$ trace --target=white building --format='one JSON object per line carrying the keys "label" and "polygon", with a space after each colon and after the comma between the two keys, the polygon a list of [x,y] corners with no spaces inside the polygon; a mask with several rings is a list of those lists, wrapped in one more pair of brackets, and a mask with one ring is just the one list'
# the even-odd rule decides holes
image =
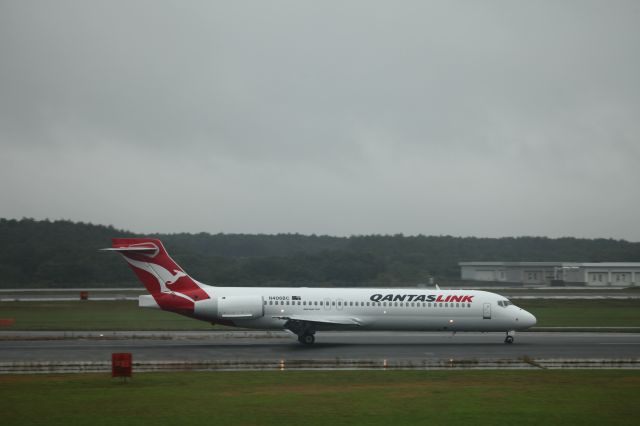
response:
{"label": "white building", "polygon": [[461,278],[465,280],[528,284],[533,285],[549,285],[554,280],[562,281],[567,285],[612,286],[626,287],[631,286],[640,286],[640,262],[575,263],[571,262],[460,262],[461,272]]}

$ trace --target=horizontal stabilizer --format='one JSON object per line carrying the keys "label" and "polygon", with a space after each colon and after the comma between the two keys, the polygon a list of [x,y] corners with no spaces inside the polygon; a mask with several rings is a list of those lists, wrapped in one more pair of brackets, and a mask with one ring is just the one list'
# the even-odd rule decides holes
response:
{"label": "horizontal stabilizer", "polygon": [[140,295],[138,298],[138,306],[144,308],[152,308],[159,309],[160,307],[154,298],[150,295]]}
{"label": "horizontal stabilizer", "polygon": [[123,253],[129,252],[138,253],[149,254],[154,253],[158,251],[157,247],[130,246],[128,247],[104,248],[100,250],[104,251],[113,251]]}

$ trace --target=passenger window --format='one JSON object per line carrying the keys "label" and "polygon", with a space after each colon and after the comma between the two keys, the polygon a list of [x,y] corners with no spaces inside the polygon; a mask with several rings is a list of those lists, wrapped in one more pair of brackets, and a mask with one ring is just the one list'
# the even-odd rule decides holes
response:
{"label": "passenger window", "polygon": [[315,303],[313,304],[317,306],[318,304],[318,302],[317,301],[312,302]]}
{"label": "passenger window", "polygon": [[268,304],[267,303],[267,301],[264,301],[264,305]]}
{"label": "passenger window", "polygon": [[286,305],[288,306],[290,304],[289,301],[286,301]]}
{"label": "passenger window", "polygon": [[430,304],[429,302],[427,307],[430,308],[431,306],[431,302]]}
{"label": "passenger window", "polygon": [[370,302],[366,302],[366,306],[370,306]]}
{"label": "passenger window", "polygon": [[272,301],[269,301],[269,305],[272,305]]}
{"label": "passenger window", "polygon": [[445,308],[448,307],[448,303],[445,303],[444,307],[445,305]]}
{"label": "passenger window", "polygon": [[335,306],[335,301],[332,301],[331,304],[333,306]]}

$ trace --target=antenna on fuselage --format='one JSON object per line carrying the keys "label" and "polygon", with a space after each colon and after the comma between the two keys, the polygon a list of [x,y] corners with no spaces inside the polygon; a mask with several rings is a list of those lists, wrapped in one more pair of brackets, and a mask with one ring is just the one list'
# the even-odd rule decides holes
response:
{"label": "antenna on fuselage", "polygon": [[440,288],[437,283],[436,284],[433,277],[431,277],[429,278],[430,284],[435,285],[435,288],[438,290],[440,290]]}

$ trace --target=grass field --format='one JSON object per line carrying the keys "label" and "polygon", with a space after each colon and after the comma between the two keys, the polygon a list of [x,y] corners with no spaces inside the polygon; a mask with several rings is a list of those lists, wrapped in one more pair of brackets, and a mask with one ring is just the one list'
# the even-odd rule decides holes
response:
{"label": "grass field", "polygon": [[534,314],[538,320],[537,327],[544,327],[561,326],[578,327],[640,327],[640,299],[589,299],[585,300],[541,299],[525,299],[521,300],[513,299],[514,303]]}
{"label": "grass field", "polygon": [[326,424],[405,425],[419,424],[440,425],[636,425],[640,410],[640,371],[578,371],[554,371],[354,372],[213,372],[136,374],[130,383],[124,384],[103,374],[0,376],[0,409],[2,425],[160,425],[322,425]]}
{"label": "grass field", "polygon": [[159,310],[139,308],[136,301],[83,301],[79,301],[17,302],[0,302],[0,318],[15,318],[14,326],[1,328],[3,329],[20,330],[116,330],[212,330],[212,324]]}
{"label": "grass field", "polygon": [[[15,318],[15,324],[10,327],[4,327],[0,329],[23,330],[166,330],[212,330],[211,324],[170,313],[157,310],[138,308],[136,301],[90,301],[28,302],[0,302],[0,318]],[[640,299],[610,300],[528,300],[515,300],[515,303],[536,315],[540,327],[560,326],[605,327],[640,327]],[[222,329],[226,327],[215,326]]]}

